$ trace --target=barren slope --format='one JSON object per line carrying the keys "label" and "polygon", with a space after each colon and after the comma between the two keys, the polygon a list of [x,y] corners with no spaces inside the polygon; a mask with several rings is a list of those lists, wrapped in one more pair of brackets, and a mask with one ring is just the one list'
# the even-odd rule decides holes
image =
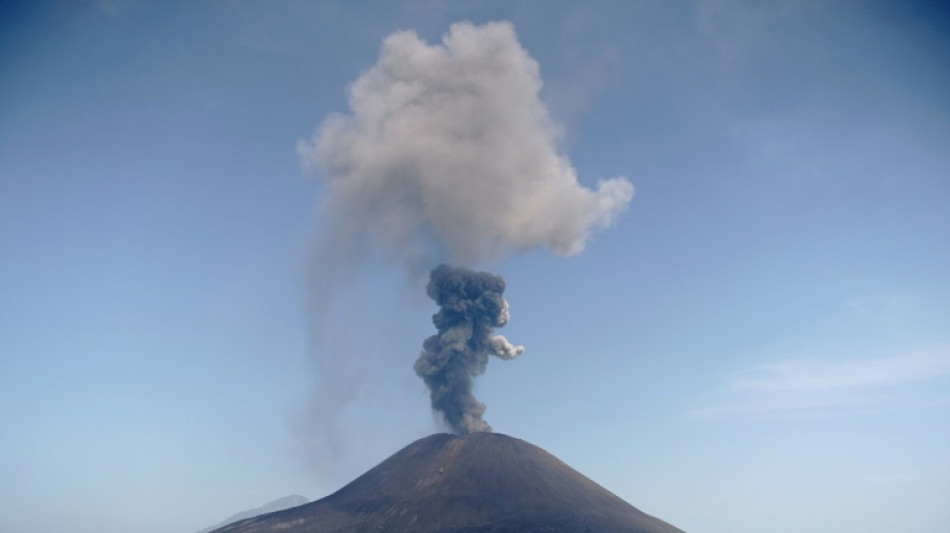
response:
{"label": "barren slope", "polygon": [[307,505],[242,521],[220,529],[218,533],[315,533],[398,532],[418,533],[547,532],[575,532],[682,533],[679,529],[643,513],[541,449],[522,440],[495,433],[475,433],[467,436],[437,434],[416,441],[333,494]]}

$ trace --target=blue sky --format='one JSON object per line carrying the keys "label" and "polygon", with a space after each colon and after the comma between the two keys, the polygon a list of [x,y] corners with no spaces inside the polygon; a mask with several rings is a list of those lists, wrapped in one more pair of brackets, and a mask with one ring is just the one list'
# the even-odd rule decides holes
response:
{"label": "blue sky", "polygon": [[[413,440],[438,430],[413,366],[435,310],[418,280],[378,256],[338,288],[331,313],[314,315],[309,290],[321,226],[322,180],[303,173],[295,149],[331,113],[348,113],[346,87],[375,64],[383,38],[406,28],[437,44],[453,22],[511,20],[521,44],[540,65],[543,99],[562,131],[558,146],[588,188],[604,177],[626,176],[637,190],[627,210],[574,257],[562,258],[544,249],[513,253],[480,266],[506,277],[512,320],[502,333],[527,349],[516,361],[493,361],[475,388],[494,429],[539,445],[643,510],[690,532],[895,531],[943,532],[950,521],[950,225],[950,14],[937,2],[610,2],[224,3],[102,1],[5,4],[0,14],[0,493],[2,531],[150,532],[193,531],[286,494],[322,497]],[[313,338],[320,328],[333,330],[332,340]]]}

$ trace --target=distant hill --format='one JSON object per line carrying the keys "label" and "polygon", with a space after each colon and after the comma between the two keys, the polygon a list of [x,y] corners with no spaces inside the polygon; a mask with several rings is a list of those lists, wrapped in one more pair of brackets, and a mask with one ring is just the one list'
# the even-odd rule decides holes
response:
{"label": "distant hill", "polygon": [[309,504],[241,521],[222,528],[215,533],[353,533],[374,531],[416,533],[556,532],[561,533],[684,533],[675,527],[642,512],[587,478],[537,446],[506,435],[482,432],[464,436],[437,434],[416,441],[387,459],[335,493]]}
{"label": "distant hill", "polygon": [[291,495],[273,501],[256,508],[238,513],[219,523],[211,527],[200,530],[195,533],[207,533],[238,521],[264,514],[273,512],[280,511],[305,504],[309,502],[308,498],[298,495]]}

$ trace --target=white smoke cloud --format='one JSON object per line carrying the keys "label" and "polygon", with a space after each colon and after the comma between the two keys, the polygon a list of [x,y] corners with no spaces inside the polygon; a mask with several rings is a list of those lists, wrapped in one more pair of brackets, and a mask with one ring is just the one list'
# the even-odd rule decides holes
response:
{"label": "white smoke cloud", "polygon": [[506,337],[500,335],[497,335],[490,337],[489,342],[493,354],[504,360],[511,360],[524,352],[524,347],[520,345],[514,345],[509,342]]}
{"label": "white smoke cloud", "polygon": [[545,247],[567,257],[581,252],[592,232],[607,227],[633,196],[633,186],[624,178],[603,179],[594,191],[581,186],[571,162],[556,150],[557,129],[539,95],[542,83],[537,62],[520,46],[511,23],[499,22],[478,26],[468,23],[453,24],[440,45],[428,45],[412,31],[397,32],[385,39],[377,63],[357,79],[348,90],[350,115],[332,115],[321,124],[310,140],[299,140],[297,150],[305,170],[319,170],[328,187],[324,212],[335,244],[368,245],[413,266],[429,265],[442,260],[469,265],[494,259],[509,251]]}

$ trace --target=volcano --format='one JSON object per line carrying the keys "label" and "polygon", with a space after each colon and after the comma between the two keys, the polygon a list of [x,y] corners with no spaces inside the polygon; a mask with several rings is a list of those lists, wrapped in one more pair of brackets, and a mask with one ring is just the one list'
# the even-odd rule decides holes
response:
{"label": "volcano", "polygon": [[479,432],[467,435],[435,434],[412,443],[333,494],[309,504],[244,520],[219,529],[215,533],[354,533],[361,532],[454,533],[547,532],[556,533],[684,533],[678,529],[637,509],[538,447],[519,439],[496,433]]}

